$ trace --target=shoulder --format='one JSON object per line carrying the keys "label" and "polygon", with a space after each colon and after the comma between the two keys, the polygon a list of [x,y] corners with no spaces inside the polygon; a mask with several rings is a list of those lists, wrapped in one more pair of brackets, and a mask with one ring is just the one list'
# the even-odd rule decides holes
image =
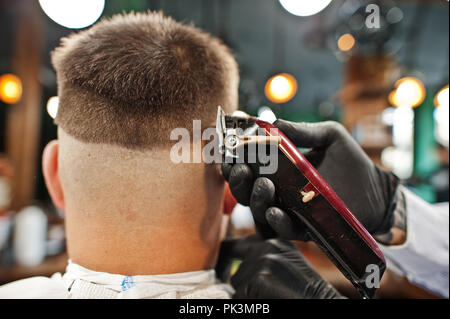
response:
{"label": "shoulder", "polygon": [[24,279],[9,283],[0,287],[0,299],[60,299],[67,298],[68,292],[61,278],[37,277],[33,277]]}

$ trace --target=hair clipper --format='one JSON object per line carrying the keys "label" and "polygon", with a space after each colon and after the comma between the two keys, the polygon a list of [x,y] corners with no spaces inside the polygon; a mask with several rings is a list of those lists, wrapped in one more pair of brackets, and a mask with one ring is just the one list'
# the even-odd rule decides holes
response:
{"label": "hair clipper", "polygon": [[[370,282],[373,275],[378,275],[378,283],[380,282],[386,266],[384,257],[376,242],[364,227],[355,217],[345,204],[292,142],[277,128],[273,125],[253,117],[241,117],[225,115],[219,106],[216,127],[219,138],[220,150],[226,161],[246,163],[251,166],[253,171],[258,170],[257,175],[269,178],[275,184],[277,206],[287,212],[294,222],[300,221],[307,227],[309,235],[337,267],[353,284],[364,298],[374,298],[377,286]],[[251,145],[260,147],[265,145],[265,152],[269,146],[275,149],[277,160],[277,168],[271,172],[264,172],[263,168],[268,167],[268,163],[260,160],[257,155],[251,158]]]}

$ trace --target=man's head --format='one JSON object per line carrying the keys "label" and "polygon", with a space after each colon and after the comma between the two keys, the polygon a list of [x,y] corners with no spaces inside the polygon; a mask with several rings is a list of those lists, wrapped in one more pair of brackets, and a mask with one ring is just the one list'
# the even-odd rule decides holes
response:
{"label": "man's head", "polygon": [[177,127],[191,127],[193,118],[206,123],[214,123],[218,104],[230,112],[237,108],[237,88],[238,82],[237,65],[228,48],[217,39],[191,26],[184,25],[158,13],[140,14],[119,15],[99,23],[88,30],[63,39],[62,45],[52,53],[52,62],[57,72],[60,107],[55,122],[70,135],[85,142],[116,144],[128,148],[147,149],[157,145],[167,145],[170,131]]}
{"label": "man's head", "polygon": [[[175,164],[170,161],[170,149],[174,142],[170,140],[170,131],[179,127],[192,130],[192,120],[201,120],[204,128],[214,124],[218,104],[230,113],[237,108],[238,68],[233,56],[221,41],[193,27],[181,24],[159,13],[118,15],[97,24],[91,28],[63,39],[62,44],[52,54],[52,61],[57,73],[59,105],[56,121],[58,128],[58,142],[51,142],[44,151],[43,168],[47,186],[56,206],[66,211],[70,255],[71,249],[70,238],[80,241],[80,230],[101,225],[106,237],[110,236],[107,230],[109,226],[116,231],[121,224],[162,233],[183,224],[184,230],[177,229],[176,237],[197,229],[200,239],[211,243],[212,230],[217,227],[217,214],[221,209],[223,197],[223,180],[214,166],[205,164]],[[80,252],[86,242],[71,250]],[[83,240],[93,240],[87,234]]]}

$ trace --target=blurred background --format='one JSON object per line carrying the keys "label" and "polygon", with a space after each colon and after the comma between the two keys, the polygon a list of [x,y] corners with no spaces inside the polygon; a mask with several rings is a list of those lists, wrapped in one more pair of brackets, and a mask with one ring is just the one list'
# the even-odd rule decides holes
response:
{"label": "blurred background", "polygon": [[[449,1],[442,0],[213,0],[0,0],[0,284],[35,275],[48,275],[64,271],[68,259],[65,253],[64,213],[55,209],[50,200],[42,177],[41,154],[45,145],[56,136],[56,127],[53,122],[58,106],[56,76],[50,62],[49,54],[59,43],[61,38],[95,23],[98,19],[122,12],[160,10],[178,20],[191,23],[221,38],[234,52],[240,66],[240,109],[248,113],[269,120],[277,117],[295,121],[314,121],[334,120],[343,123],[373,160],[385,169],[391,170],[404,180],[408,187],[429,203],[448,202],[449,84]],[[354,290],[313,244],[298,244],[323,276],[349,297],[355,296]],[[389,272],[384,278],[379,298],[434,297]],[[244,232],[252,226],[244,210],[237,208],[233,214],[235,228]]]}

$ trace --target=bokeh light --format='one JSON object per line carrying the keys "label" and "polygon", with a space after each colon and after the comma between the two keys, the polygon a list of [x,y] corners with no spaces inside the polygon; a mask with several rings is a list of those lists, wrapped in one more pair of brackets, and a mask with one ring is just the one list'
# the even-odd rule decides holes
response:
{"label": "bokeh light", "polygon": [[434,112],[435,126],[435,136],[438,142],[448,148],[449,146],[449,87],[448,85],[443,88],[436,94],[435,101],[436,108]]}
{"label": "bokeh light", "polygon": [[442,105],[436,108],[434,112],[435,126],[435,136],[438,142],[447,147],[448,149],[449,145],[449,106],[448,104],[446,105]]}
{"label": "bokeh light", "polygon": [[395,109],[393,116],[393,138],[392,136],[393,144],[396,146],[404,148],[409,148],[412,144],[413,140],[414,120],[414,112],[412,108],[408,106],[400,106]]}
{"label": "bokeh light", "polygon": [[14,104],[20,101],[22,94],[22,83],[19,77],[13,74],[5,74],[0,76],[0,99],[5,103],[10,104]]}
{"label": "bokeh light", "polygon": [[343,52],[349,51],[354,47],[355,43],[355,39],[352,34],[347,33],[345,34],[343,34],[338,40],[338,47],[341,51],[345,51]]}
{"label": "bokeh light", "polygon": [[438,93],[436,94],[434,102],[436,107],[443,106],[447,106],[448,108],[449,102],[449,85],[445,86],[445,87],[438,91]]}
{"label": "bokeh light", "polygon": [[384,149],[381,154],[381,161],[384,166],[392,170],[398,177],[406,179],[412,175],[413,163],[413,155],[411,151],[396,147],[391,146]]}
{"label": "bokeh light", "polygon": [[394,120],[395,112],[396,108],[392,107],[388,107],[382,112],[381,116],[382,122],[384,125],[391,126],[394,124]]}
{"label": "bokeh light", "polygon": [[270,78],[267,82],[265,86],[265,94],[267,98],[271,101],[275,103],[285,103],[289,101],[294,97],[297,92],[298,87],[296,79],[291,75],[286,73],[282,73],[274,76]]}
{"label": "bokeh light", "polygon": [[399,8],[398,7],[394,7],[390,9],[387,14],[386,19],[389,23],[394,24],[399,23],[404,17],[403,11]]}
{"label": "bokeh light", "polygon": [[59,105],[59,98],[56,96],[50,97],[47,103],[47,111],[51,118],[52,117],[54,120],[56,117]]}
{"label": "bokeh light", "polygon": [[281,5],[290,13],[297,16],[310,16],[318,13],[324,9],[330,4],[332,0],[280,0]]}
{"label": "bokeh light", "polygon": [[414,111],[411,107],[403,105],[389,110],[386,114],[385,117],[386,122],[392,123],[392,140],[393,146],[385,148],[381,155],[381,159],[384,166],[391,168],[394,173],[399,177],[404,179],[408,178],[412,175],[414,158],[413,149],[414,121]]}
{"label": "bokeh light", "polygon": [[78,29],[88,27],[99,19],[104,9],[105,4],[105,0],[39,0],[41,7],[48,17],[57,23],[65,27],[73,29]]}
{"label": "bokeh light", "polygon": [[277,118],[273,111],[268,107],[266,106],[262,106],[258,111],[258,118],[263,121],[270,123],[274,123],[277,119]]}
{"label": "bokeh light", "polygon": [[390,93],[389,98],[390,105],[398,107],[401,106],[416,107],[420,105],[424,101],[426,93],[425,87],[422,82],[418,79],[414,77],[406,77],[397,81],[395,86],[395,90]]}

